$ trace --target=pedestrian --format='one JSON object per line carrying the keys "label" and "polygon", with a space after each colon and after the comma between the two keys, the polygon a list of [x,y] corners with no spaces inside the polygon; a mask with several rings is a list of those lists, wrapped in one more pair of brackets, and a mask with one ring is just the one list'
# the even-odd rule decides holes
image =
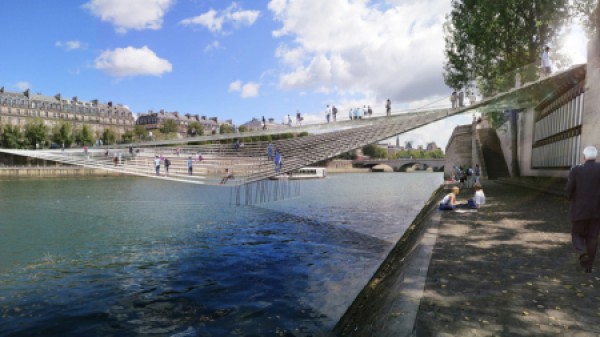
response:
{"label": "pedestrian", "polygon": [[61,150],[63,153],[65,149],[65,145],[64,142],[62,142],[61,149]]}
{"label": "pedestrian", "polygon": [[353,110],[351,107],[349,110],[349,119],[352,120],[353,118]]}
{"label": "pedestrian", "polygon": [[301,113],[298,111],[297,110],[296,117],[296,123],[297,125],[301,125],[302,119]]}
{"label": "pedestrian", "polygon": [[598,150],[593,146],[586,146],[583,151],[583,157],[584,163],[576,166],[572,168],[569,174],[566,189],[567,198],[570,200],[570,219],[572,226],[571,232],[573,246],[578,255],[580,264],[584,269],[586,273],[591,273],[598,245],[598,235],[600,231],[600,163],[596,162]]}
{"label": "pedestrian", "polygon": [[549,55],[550,50],[550,46],[545,46],[544,51],[541,58],[542,60],[542,73],[543,77],[546,77],[550,75],[552,71],[552,67]]}
{"label": "pedestrian", "polygon": [[369,105],[367,109],[368,115],[370,117],[372,116],[373,112],[371,106]]}
{"label": "pedestrian", "polygon": [[476,103],[476,99],[475,92],[473,91],[471,91],[467,93],[468,98],[470,102],[470,105],[474,105]]}
{"label": "pedestrian", "polygon": [[459,169],[459,178],[460,186],[461,188],[465,186],[465,182],[466,178],[465,172],[462,166],[460,166]]}
{"label": "pedestrian", "polygon": [[327,123],[330,123],[331,115],[331,110],[328,104],[326,107],[325,113],[326,117],[326,118]]}
{"label": "pedestrian", "polygon": [[467,177],[466,187],[469,188],[473,187],[474,172],[472,168],[469,166],[466,170],[466,179]]}
{"label": "pedestrian", "polygon": [[292,127],[292,119],[290,115],[290,114],[287,115],[288,119],[288,126],[291,127]]}
{"label": "pedestrian", "polygon": [[192,176],[193,172],[193,160],[191,156],[190,155],[187,162],[188,170],[188,175]]}
{"label": "pedestrian", "polygon": [[198,151],[196,155],[197,161],[199,161],[199,162],[203,160],[203,156],[202,156],[200,151]]}
{"label": "pedestrian", "polygon": [[169,176],[169,168],[171,164],[170,160],[167,158],[164,159],[165,172],[166,176]]}
{"label": "pedestrian", "polygon": [[281,165],[282,158],[280,153],[278,149],[277,150],[276,148],[274,157],[275,171],[276,173],[280,173]]}
{"label": "pedestrian", "polygon": [[386,102],[386,106],[385,104],[386,110],[386,114],[387,116],[391,116],[391,100],[388,98]]}
{"label": "pedestrian", "polygon": [[461,88],[458,93],[458,103],[459,107],[464,107],[464,92]]}
{"label": "pedestrian", "polygon": [[364,105],[362,110],[363,112],[364,119],[365,118],[369,117],[368,116],[368,110],[366,105]]}
{"label": "pedestrian", "polygon": [[338,110],[335,106],[334,104],[332,107],[333,122],[334,120],[334,123],[337,119],[337,116]]}
{"label": "pedestrian", "polygon": [[159,176],[160,168],[160,158],[157,156],[155,156],[155,164],[156,176]]}
{"label": "pedestrian", "polygon": [[225,175],[222,179],[220,183],[221,184],[226,184],[226,183],[228,180],[233,178],[233,171],[228,168],[226,168]]}
{"label": "pedestrian", "polygon": [[262,116],[262,129],[265,130],[266,130],[266,120],[264,116]]}
{"label": "pedestrian", "polygon": [[481,169],[479,165],[480,164],[476,164],[474,172],[475,174],[475,184],[479,184],[480,183]]}
{"label": "pedestrian", "polygon": [[268,160],[271,161],[273,160],[273,147],[272,143],[269,143],[267,148],[267,152]]}
{"label": "pedestrian", "polygon": [[450,100],[452,104],[452,109],[456,109],[457,105],[457,101],[458,99],[456,90],[454,90],[451,95],[450,98]]}

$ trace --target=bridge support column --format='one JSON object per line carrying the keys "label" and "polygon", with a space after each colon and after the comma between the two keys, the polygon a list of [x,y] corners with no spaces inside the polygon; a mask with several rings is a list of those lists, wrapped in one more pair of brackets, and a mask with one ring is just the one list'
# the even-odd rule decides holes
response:
{"label": "bridge support column", "polygon": [[586,146],[593,145],[600,150],[600,124],[600,36],[596,35],[588,42],[586,74],[583,119],[581,141],[581,151]]}

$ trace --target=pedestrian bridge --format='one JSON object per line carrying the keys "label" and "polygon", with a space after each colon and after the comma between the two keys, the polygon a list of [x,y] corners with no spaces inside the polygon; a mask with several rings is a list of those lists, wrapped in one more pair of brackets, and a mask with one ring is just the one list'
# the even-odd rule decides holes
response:
{"label": "pedestrian bridge", "polygon": [[[94,148],[86,152],[81,149],[55,150],[22,150],[0,149],[0,152],[91,168],[98,168],[133,175],[165,180],[199,184],[219,185],[227,167],[233,172],[233,178],[226,182],[226,186],[239,186],[277,176],[274,163],[267,158],[267,147],[270,142],[262,141],[245,142],[242,147],[236,148],[231,144],[222,144],[217,141],[289,133],[309,133],[305,136],[273,141],[273,147],[281,153],[283,161],[283,173],[314,164],[352,150],[387,139],[448,117],[474,110],[484,112],[531,107],[576,81],[585,73],[585,66],[581,65],[547,78],[530,83],[524,86],[458,109],[434,109],[404,112],[396,111],[390,116],[379,116],[358,120],[349,120],[305,125],[279,129],[239,133],[213,135],[165,141],[148,142],[137,144],[131,154],[128,145]],[[172,162],[168,176],[162,163],[160,173],[156,176],[154,162],[155,156],[167,157]],[[190,156],[193,160],[193,175],[188,175],[187,162]],[[195,160],[198,153],[202,155],[203,161]]]}

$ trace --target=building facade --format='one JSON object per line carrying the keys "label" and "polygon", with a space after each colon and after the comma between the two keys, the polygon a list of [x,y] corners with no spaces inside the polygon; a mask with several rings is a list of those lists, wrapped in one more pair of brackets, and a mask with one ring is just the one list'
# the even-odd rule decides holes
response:
{"label": "building facade", "polygon": [[[167,112],[163,109],[158,112],[150,111],[147,113],[139,113],[136,124],[143,126],[148,131],[153,131],[161,129],[164,124],[167,120],[174,120],[178,127],[177,133],[181,136],[186,136],[190,123],[197,122],[202,126],[204,135],[209,135],[214,132],[218,132],[220,125],[217,117],[210,117],[187,114],[180,114],[177,112]],[[230,125],[231,125],[231,121],[230,120],[223,122]]]}
{"label": "building facade", "polygon": [[95,135],[100,135],[106,129],[112,129],[119,138],[127,131],[133,129],[135,122],[132,112],[126,107],[119,104],[115,105],[111,102],[102,103],[97,100],[87,101],[80,100],[76,97],[69,99],[64,98],[59,94],[52,96],[46,96],[39,94],[32,94],[29,89],[24,92],[8,92],[2,87],[0,91],[0,124],[16,126],[23,129],[29,120],[36,118],[42,119],[49,130],[62,123],[71,123],[74,131],[80,129],[87,124]]}

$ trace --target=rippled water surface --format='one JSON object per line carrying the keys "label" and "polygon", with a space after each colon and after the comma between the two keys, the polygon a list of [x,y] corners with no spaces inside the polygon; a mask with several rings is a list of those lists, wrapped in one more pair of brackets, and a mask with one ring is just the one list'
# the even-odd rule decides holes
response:
{"label": "rippled water surface", "polygon": [[407,173],[330,175],[327,179],[300,182],[301,197],[250,207],[229,207],[229,188],[204,187],[134,178],[108,179],[15,181],[0,183],[0,336],[326,336],[437,186],[442,182],[441,174]]}

